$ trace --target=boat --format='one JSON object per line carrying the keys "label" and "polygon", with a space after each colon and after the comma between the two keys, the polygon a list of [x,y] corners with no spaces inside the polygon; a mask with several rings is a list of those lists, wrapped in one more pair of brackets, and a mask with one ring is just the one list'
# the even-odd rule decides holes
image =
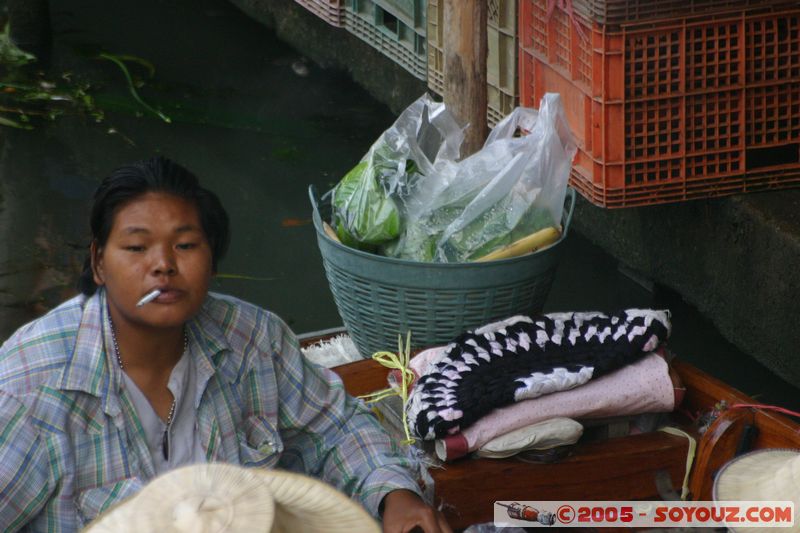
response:
{"label": "boat", "polygon": [[[435,505],[442,510],[453,530],[494,521],[494,502],[526,500],[544,501],[575,500],[623,501],[677,499],[685,482],[691,442],[686,436],[659,431],[575,443],[567,457],[554,463],[529,463],[513,457],[504,459],[465,458],[429,470],[435,482]],[[689,501],[712,501],[713,476],[718,469],[739,454],[762,448],[800,448],[800,424],[788,416],[756,404],[752,398],[690,364],[676,358],[672,363],[687,391],[678,409],[670,415],[670,424],[692,437],[697,445],[688,479]],[[348,392],[355,397],[386,388],[389,369],[369,358],[331,368],[341,377]],[[306,346],[319,341],[319,337],[305,339]],[[704,421],[702,430],[697,421]]]}

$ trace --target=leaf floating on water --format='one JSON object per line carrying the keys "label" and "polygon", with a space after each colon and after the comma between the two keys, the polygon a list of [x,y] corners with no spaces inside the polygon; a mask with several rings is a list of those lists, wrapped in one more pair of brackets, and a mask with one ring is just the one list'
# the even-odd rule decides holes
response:
{"label": "leaf floating on water", "polygon": [[312,223],[312,219],[308,218],[304,219],[294,218],[286,218],[281,221],[281,227],[299,227],[308,225]]}
{"label": "leaf floating on water", "polygon": [[148,78],[153,78],[155,74],[155,66],[149,61],[145,59],[138,56],[126,54],[117,54],[114,56],[124,62],[130,62],[138,64],[146,69]]}
{"label": "leaf floating on water", "polygon": [[233,279],[253,281],[273,281],[278,279],[276,278],[267,278],[251,276],[235,274],[229,274],[219,273],[214,276],[218,279]]}
{"label": "leaf floating on water", "polygon": [[7,21],[4,28],[0,35],[0,65],[11,67],[20,67],[29,63],[36,61],[36,56],[20,49],[14,44],[10,37],[10,25]]}
{"label": "leaf floating on water", "polygon": [[[89,85],[70,81],[65,77],[68,82],[68,86],[61,86],[46,79],[11,82],[6,80],[0,81],[0,97],[4,97],[0,103],[9,105],[0,105],[0,112],[12,113],[17,115],[16,121],[23,123],[30,122],[30,116],[43,117],[51,121],[71,110],[88,113],[97,121],[103,121],[103,112],[95,106],[94,101],[87,92]],[[34,109],[28,108],[26,104],[34,102],[41,103]],[[6,122],[2,125],[17,127]]]}
{"label": "leaf floating on water", "polygon": [[26,130],[31,130],[34,128],[28,124],[24,124],[5,117],[0,116],[0,125],[5,126]]}
{"label": "leaf floating on water", "polygon": [[110,127],[106,132],[110,135],[117,135],[120,137],[127,143],[131,146],[136,146],[136,143],[131,139],[115,128],[114,127]]}
{"label": "leaf floating on water", "polygon": [[129,91],[134,99],[144,108],[151,113],[157,116],[167,123],[171,123],[171,118],[148,104],[141,98],[136,90],[135,84],[123,60],[133,57],[122,55],[122,56],[105,53],[101,53],[97,57],[111,61],[119,67],[125,77],[128,85]]}

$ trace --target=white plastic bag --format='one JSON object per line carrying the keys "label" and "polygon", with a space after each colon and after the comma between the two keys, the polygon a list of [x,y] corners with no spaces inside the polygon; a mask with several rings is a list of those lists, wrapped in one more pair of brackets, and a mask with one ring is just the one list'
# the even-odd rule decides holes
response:
{"label": "white plastic bag", "polygon": [[416,185],[411,198],[406,199],[406,219],[399,239],[385,245],[382,249],[385,255],[418,261],[459,262],[475,260],[494,250],[549,226],[559,226],[572,162],[576,152],[575,142],[567,124],[559,94],[548,93],[542,99],[539,111],[526,108],[517,108],[494,128],[481,150],[454,165],[443,165]]}

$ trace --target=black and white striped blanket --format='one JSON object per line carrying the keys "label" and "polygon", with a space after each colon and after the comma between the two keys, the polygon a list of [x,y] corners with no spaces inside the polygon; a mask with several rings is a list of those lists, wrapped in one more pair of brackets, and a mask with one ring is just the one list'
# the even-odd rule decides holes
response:
{"label": "black and white striped blanket", "polygon": [[425,440],[439,438],[467,427],[494,409],[522,400],[576,387],[637,360],[645,354],[651,352],[667,339],[671,328],[669,311],[630,309],[616,313],[582,312],[555,313],[534,317],[517,317],[463,334],[447,346],[442,356],[428,365],[412,389],[407,406],[408,419],[413,432]]}

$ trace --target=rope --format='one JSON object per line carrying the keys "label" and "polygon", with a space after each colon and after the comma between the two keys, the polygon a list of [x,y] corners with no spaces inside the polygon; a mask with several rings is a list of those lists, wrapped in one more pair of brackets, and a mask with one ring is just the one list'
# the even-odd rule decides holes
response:
{"label": "rope", "polygon": [[398,350],[396,354],[388,351],[382,351],[374,353],[372,358],[383,366],[393,370],[398,370],[400,374],[399,389],[391,387],[366,395],[358,397],[369,404],[394,396],[400,396],[402,403],[402,421],[406,438],[401,444],[413,445],[417,439],[411,438],[407,417],[406,405],[408,401],[410,387],[415,378],[413,371],[409,368],[410,354],[410,345],[411,332],[408,331],[405,345],[403,347],[402,336],[398,333]]}
{"label": "rope", "polygon": [[793,411],[782,407],[778,406],[763,404],[742,404],[738,403],[730,406],[730,408],[750,408],[775,411],[786,415],[800,418],[800,412]]}

